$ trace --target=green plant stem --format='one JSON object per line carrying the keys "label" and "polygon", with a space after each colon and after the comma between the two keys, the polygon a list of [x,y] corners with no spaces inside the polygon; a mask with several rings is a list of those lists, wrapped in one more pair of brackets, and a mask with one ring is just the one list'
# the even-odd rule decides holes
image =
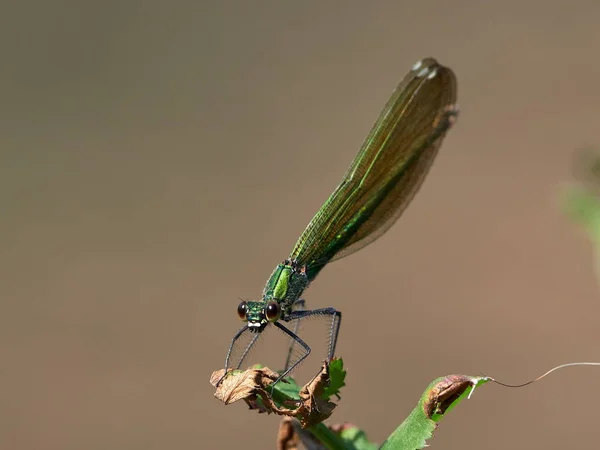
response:
{"label": "green plant stem", "polygon": [[332,450],[345,450],[348,448],[345,442],[338,436],[330,430],[327,426],[320,422],[319,424],[309,427],[309,429],[313,434],[327,449]]}

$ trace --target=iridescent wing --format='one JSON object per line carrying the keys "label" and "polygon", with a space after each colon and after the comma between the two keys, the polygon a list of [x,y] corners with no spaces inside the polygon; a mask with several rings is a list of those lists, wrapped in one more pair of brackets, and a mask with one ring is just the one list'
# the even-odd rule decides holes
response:
{"label": "iridescent wing", "polygon": [[295,245],[289,258],[306,267],[309,280],[314,279],[325,264],[350,254],[366,246],[387,231],[404,211],[420,187],[436,155],[447,130],[452,126],[457,114],[456,104],[457,86],[455,74],[432,58],[425,58],[414,65],[393,93],[374,125],[340,184],[313,218]]}

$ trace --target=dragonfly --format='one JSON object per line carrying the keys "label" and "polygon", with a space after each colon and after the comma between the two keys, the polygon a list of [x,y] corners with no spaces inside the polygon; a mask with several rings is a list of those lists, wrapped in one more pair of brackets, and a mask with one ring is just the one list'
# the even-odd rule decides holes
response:
{"label": "dragonfly", "polygon": [[233,368],[239,369],[258,338],[267,327],[276,327],[290,338],[290,346],[284,369],[272,386],[276,384],[306,359],[311,352],[311,348],[297,333],[299,321],[311,317],[323,317],[327,319],[329,338],[326,361],[330,362],[334,357],[342,316],[342,312],[335,308],[306,309],[302,294],[327,264],[349,255],[368,245],[385,233],[402,214],[421,186],[437,154],[442,141],[458,116],[456,78],[453,71],[429,57],[415,63],[393,92],[340,183],[314,216],[299,238],[288,258],[276,266],[263,289],[262,298],[256,301],[242,301],[237,308],[237,314],[244,324],[234,336],[226,356],[225,372],[219,383],[227,376],[233,350],[243,337],[249,342],[241,348],[241,355]]}

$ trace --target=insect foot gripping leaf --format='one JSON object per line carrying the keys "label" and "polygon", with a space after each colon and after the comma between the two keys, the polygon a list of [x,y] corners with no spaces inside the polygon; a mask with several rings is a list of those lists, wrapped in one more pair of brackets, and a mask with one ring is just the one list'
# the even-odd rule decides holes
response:
{"label": "insect foot gripping leaf", "polygon": [[[320,372],[308,383],[300,389],[291,378],[285,379],[271,390],[271,385],[280,375],[267,367],[259,368],[251,368],[245,371],[230,371],[221,383],[217,386],[218,381],[223,377],[224,370],[214,371],[210,379],[211,384],[216,387],[215,397],[227,404],[233,403],[239,400],[244,400],[252,409],[256,409],[260,412],[274,413],[298,419],[303,428],[315,425],[330,417],[337,404],[329,401],[329,396],[337,393],[344,382],[345,372],[342,368],[341,360],[334,365],[335,368],[332,380],[330,377],[328,364],[324,363]],[[335,387],[333,392],[325,392],[331,385]]]}

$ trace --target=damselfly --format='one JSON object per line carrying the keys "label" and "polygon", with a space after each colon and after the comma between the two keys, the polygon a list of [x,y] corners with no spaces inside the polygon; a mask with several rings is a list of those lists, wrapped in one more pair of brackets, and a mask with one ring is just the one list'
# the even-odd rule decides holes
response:
{"label": "damselfly", "polygon": [[[288,374],[309,355],[311,347],[297,335],[297,325],[301,319],[311,316],[324,316],[330,319],[327,359],[333,358],[342,317],[341,312],[332,307],[306,310],[301,295],[327,264],[357,251],[375,240],[388,230],[411,201],[425,178],[446,133],[456,119],[458,112],[456,105],[457,86],[454,73],[431,58],[425,58],[415,64],[394,91],[341,182],[310,222],[298,240],[289,257],[277,266],[268,280],[260,301],[242,301],[237,308],[238,315],[245,324],[233,337],[225,362],[225,371],[229,368],[232,351],[242,336],[249,338],[234,368],[239,368],[260,335],[268,325],[273,325],[292,339],[285,366],[277,382]],[[293,347],[297,344],[301,348],[296,358],[291,358]],[[293,330],[283,324],[294,324]]]}

